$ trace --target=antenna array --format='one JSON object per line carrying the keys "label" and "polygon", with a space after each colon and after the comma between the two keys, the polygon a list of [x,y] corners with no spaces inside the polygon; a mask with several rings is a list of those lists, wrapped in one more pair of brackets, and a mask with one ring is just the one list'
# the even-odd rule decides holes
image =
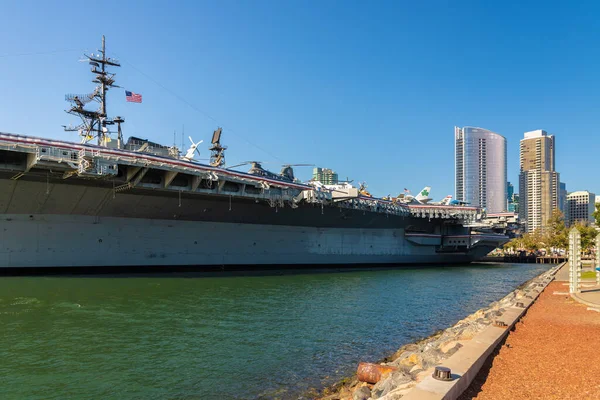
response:
{"label": "antenna array", "polygon": [[[105,43],[105,37],[102,35],[102,47],[98,54],[84,54],[86,59],[92,67],[91,71],[95,76],[92,82],[97,85],[93,93],[82,95],[69,94],[65,96],[66,100],[72,103],[72,107],[65,112],[70,114],[79,116],[82,121],[80,125],[64,127],[66,131],[77,131],[81,137],[81,143],[86,143],[96,137],[99,145],[106,146],[111,141],[110,136],[109,126],[117,124],[118,128],[118,147],[121,148],[123,139],[121,129],[121,123],[125,122],[122,117],[109,118],[106,111],[107,103],[106,93],[111,88],[117,88],[120,86],[115,85],[115,74],[107,71],[107,66],[116,67],[121,67],[118,60],[106,56]],[[85,109],[84,106],[94,100],[99,103],[99,108],[94,111]]]}

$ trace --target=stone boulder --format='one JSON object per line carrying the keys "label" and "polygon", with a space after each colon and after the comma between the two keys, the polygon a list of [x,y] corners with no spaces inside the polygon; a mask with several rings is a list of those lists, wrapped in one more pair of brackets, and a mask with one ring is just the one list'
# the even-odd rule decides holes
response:
{"label": "stone boulder", "polygon": [[371,390],[367,387],[366,386],[362,386],[355,391],[354,392],[352,396],[352,400],[368,400],[371,396]]}
{"label": "stone boulder", "polygon": [[402,371],[396,371],[392,373],[386,378],[380,381],[374,385],[371,394],[372,399],[377,399],[389,393],[400,386],[400,385],[408,383],[413,381],[411,375]]}

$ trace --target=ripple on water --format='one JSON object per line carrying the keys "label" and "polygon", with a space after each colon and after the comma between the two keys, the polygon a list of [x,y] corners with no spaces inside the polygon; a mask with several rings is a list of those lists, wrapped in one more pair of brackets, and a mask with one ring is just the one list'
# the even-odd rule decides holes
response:
{"label": "ripple on water", "polygon": [[176,276],[121,278],[18,278],[0,281],[0,320],[3,330],[0,371],[3,377],[0,389],[5,398],[121,398],[125,399],[198,398],[220,399],[297,398],[299,393],[334,381],[353,371],[359,361],[375,361],[394,352],[401,345],[429,335],[452,324],[491,302],[499,299],[518,285],[549,268],[531,265],[480,266],[439,268],[243,276],[180,278]]}
{"label": "ripple on water", "polygon": [[16,297],[11,301],[10,305],[14,306],[17,305],[34,305],[42,303],[37,298],[29,297]]}

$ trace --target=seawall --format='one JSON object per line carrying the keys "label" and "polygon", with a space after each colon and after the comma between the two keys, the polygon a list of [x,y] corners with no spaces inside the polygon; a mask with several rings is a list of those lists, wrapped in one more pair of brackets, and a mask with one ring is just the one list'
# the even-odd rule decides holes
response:
{"label": "seawall", "polygon": [[[380,399],[387,400],[408,399],[456,399],[463,391],[467,389],[487,358],[504,339],[517,321],[524,315],[543,289],[553,278],[561,263],[525,283],[501,299],[459,321],[453,326],[420,341],[402,346],[395,354],[383,360],[380,366],[388,370],[377,383],[371,384],[360,381],[355,377],[326,390],[320,398],[324,400],[357,400]],[[451,368],[451,380],[446,381],[435,380],[432,375],[438,365]]]}

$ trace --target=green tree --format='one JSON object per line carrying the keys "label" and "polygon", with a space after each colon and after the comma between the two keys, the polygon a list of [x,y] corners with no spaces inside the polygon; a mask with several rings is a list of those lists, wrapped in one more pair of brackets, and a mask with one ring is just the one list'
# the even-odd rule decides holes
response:
{"label": "green tree", "polygon": [[595,206],[595,211],[593,214],[594,219],[595,217],[596,225],[600,226],[600,203],[596,203]]}
{"label": "green tree", "polygon": [[531,252],[538,250],[546,246],[545,239],[538,230],[533,232],[524,234],[520,239],[521,248]]}
{"label": "green tree", "polygon": [[546,232],[544,240],[546,244],[550,247],[561,249],[566,249],[568,246],[568,231],[566,227],[565,220],[563,213],[559,210],[555,209],[552,214],[551,218],[547,222]]}
{"label": "green tree", "polygon": [[525,250],[529,252],[533,252],[540,249],[547,247],[547,238],[538,231],[523,234],[521,237],[514,238],[503,246],[503,248],[508,250],[515,251]]}
{"label": "green tree", "polygon": [[517,237],[512,239],[503,246],[503,249],[508,250],[509,250],[510,253],[514,253],[523,248],[522,241],[521,237]]}
{"label": "green tree", "polygon": [[596,236],[599,232],[594,227],[582,222],[579,222],[574,225],[579,231],[581,235],[581,249],[585,252],[590,251],[595,245],[594,241]]}

